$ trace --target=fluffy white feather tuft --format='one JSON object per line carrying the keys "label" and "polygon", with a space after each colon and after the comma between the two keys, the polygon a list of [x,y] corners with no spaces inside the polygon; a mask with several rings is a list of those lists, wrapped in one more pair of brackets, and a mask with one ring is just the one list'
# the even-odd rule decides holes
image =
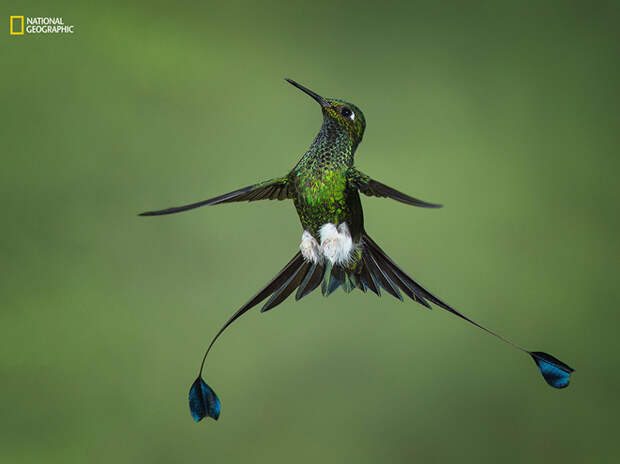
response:
{"label": "fluffy white feather tuft", "polygon": [[303,257],[308,261],[315,263],[319,262],[323,258],[321,249],[317,241],[308,231],[304,231],[302,235],[302,240],[300,244],[300,249]]}
{"label": "fluffy white feather tuft", "polygon": [[326,223],[320,228],[321,248],[324,256],[333,264],[338,264],[345,265],[350,261],[352,252],[354,248],[352,239],[347,224],[343,223],[337,227],[331,223]]}
{"label": "fluffy white feather tuft", "polygon": [[353,243],[350,232],[346,223],[342,223],[337,228],[335,224],[330,223],[326,223],[319,229],[320,237],[320,243],[314,238],[310,232],[304,230],[300,246],[301,253],[304,259],[313,263],[317,263],[326,258],[333,264],[345,265],[349,263],[352,257],[352,253],[356,247]]}

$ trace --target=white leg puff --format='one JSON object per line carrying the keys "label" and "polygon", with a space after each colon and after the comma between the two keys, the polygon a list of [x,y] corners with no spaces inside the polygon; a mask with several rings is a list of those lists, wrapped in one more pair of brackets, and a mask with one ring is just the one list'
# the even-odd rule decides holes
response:
{"label": "white leg puff", "polygon": [[350,232],[345,222],[336,227],[333,223],[326,223],[320,228],[321,248],[323,255],[333,264],[339,264],[343,265],[348,263],[351,258],[351,254],[354,248]]}
{"label": "white leg puff", "polygon": [[303,257],[308,261],[315,263],[319,262],[322,258],[322,252],[318,243],[314,238],[308,231],[304,231],[302,235],[302,240],[300,244],[300,249]]}

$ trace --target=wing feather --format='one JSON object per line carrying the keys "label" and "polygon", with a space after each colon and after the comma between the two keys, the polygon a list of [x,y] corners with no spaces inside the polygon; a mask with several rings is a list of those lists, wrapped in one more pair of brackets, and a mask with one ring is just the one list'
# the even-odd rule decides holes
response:
{"label": "wing feather", "polygon": [[362,193],[368,196],[373,196],[377,197],[390,198],[408,205],[429,208],[440,208],[442,205],[427,202],[417,199],[375,180],[364,174],[353,167],[347,171],[348,182]]}
{"label": "wing feather", "polygon": [[141,213],[140,216],[151,216],[171,214],[186,211],[204,206],[209,206],[224,203],[247,201],[255,201],[269,198],[274,199],[282,200],[293,197],[289,189],[290,185],[287,176],[270,180],[249,186],[206,200],[182,206],[173,207],[161,210],[151,211]]}

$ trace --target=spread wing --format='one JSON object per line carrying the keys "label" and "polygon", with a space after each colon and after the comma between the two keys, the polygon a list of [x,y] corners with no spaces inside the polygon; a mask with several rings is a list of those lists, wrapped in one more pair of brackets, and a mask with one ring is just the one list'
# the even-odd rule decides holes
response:
{"label": "spread wing", "polygon": [[287,177],[282,177],[259,183],[246,187],[206,200],[182,206],[172,207],[166,209],[141,213],[140,216],[148,216],[172,214],[189,210],[203,206],[214,205],[222,203],[238,202],[243,201],[253,201],[265,199],[276,200],[282,200],[292,198]]}
{"label": "spread wing", "polygon": [[429,203],[415,198],[401,192],[371,178],[355,168],[350,168],[347,172],[347,176],[349,184],[355,187],[362,193],[369,196],[388,198],[410,205],[429,208],[439,208],[443,206],[439,204]]}

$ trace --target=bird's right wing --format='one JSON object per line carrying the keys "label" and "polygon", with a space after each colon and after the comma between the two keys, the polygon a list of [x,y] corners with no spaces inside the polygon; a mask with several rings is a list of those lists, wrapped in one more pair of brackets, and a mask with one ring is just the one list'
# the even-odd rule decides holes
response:
{"label": "bird's right wing", "polygon": [[292,198],[291,192],[289,190],[289,182],[287,177],[282,177],[259,183],[203,201],[182,206],[168,208],[166,209],[141,213],[140,216],[148,216],[172,214],[189,210],[203,206],[242,201],[253,201],[265,199],[275,200],[273,199],[282,200]]}
{"label": "bird's right wing", "polygon": [[368,196],[390,198],[406,204],[420,207],[433,208],[439,208],[443,205],[430,203],[415,198],[394,189],[386,185],[371,178],[355,168],[350,168],[347,172],[347,177],[349,184],[356,188],[362,193]]}

